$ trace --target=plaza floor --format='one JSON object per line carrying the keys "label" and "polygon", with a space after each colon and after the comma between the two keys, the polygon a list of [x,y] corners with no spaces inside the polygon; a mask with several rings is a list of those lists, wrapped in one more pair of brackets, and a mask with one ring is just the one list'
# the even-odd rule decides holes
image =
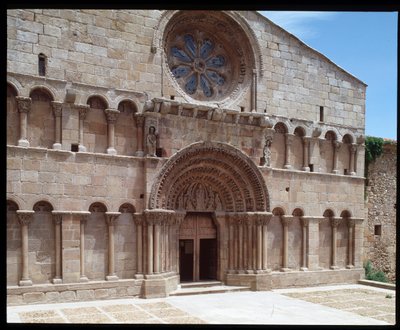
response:
{"label": "plaza floor", "polygon": [[255,324],[298,325],[395,325],[395,291],[371,287],[363,285],[336,285],[329,286],[306,288],[284,289],[260,292],[251,292],[247,291],[185,296],[171,296],[166,298],[148,299],[128,299],[106,300],[53,304],[29,305],[7,307],[7,323],[71,323],[80,324],[99,323],[112,324],[116,323],[141,324]]}

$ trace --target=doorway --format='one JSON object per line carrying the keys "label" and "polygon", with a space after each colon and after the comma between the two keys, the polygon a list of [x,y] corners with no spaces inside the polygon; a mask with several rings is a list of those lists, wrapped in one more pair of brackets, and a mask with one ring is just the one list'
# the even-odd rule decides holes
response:
{"label": "doorway", "polygon": [[181,282],[190,281],[215,280],[217,276],[217,230],[210,213],[188,213],[180,227],[179,240],[179,261]]}

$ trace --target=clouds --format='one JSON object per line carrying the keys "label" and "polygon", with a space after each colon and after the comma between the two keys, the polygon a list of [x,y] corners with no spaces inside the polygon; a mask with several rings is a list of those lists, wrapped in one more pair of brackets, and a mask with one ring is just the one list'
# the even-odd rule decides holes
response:
{"label": "clouds", "polygon": [[305,40],[315,38],[319,36],[319,31],[312,25],[317,21],[324,21],[333,19],[336,13],[332,12],[323,12],[297,11],[260,11],[261,14],[302,40]]}

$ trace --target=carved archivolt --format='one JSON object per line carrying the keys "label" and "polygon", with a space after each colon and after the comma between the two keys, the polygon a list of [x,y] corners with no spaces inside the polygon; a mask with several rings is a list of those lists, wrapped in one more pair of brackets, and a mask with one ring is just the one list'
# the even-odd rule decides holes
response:
{"label": "carved archivolt", "polygon": [[163,167],[152,187],[149,203],[149,209],[161,209],[195,211],[219,211],[236,212],[269,211],[269,199],[268,192],[261,174],[252,161],[238,149],[227,144],[214,142],[197,142],[175,154]]}

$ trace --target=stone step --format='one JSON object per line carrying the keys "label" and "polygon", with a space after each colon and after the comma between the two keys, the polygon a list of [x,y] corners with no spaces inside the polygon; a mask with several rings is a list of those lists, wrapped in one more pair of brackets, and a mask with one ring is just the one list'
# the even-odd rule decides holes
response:
{"label": "stone step", "polygon": [[198,282],[188,282],[180,283],[180,287],[183,288],[188,288],[203,287],[218,286],[222,285],[222,282],[220,281],[200,281]]}
{"label": "stone step", "polygon": [[203,287],[179,288],[168,295],[173,296],[192,295],[203,294],[222,293],[231,292],[246,291],[250,291],[250,287],[242,286],[233,286],[217,285],[215,286]]}

